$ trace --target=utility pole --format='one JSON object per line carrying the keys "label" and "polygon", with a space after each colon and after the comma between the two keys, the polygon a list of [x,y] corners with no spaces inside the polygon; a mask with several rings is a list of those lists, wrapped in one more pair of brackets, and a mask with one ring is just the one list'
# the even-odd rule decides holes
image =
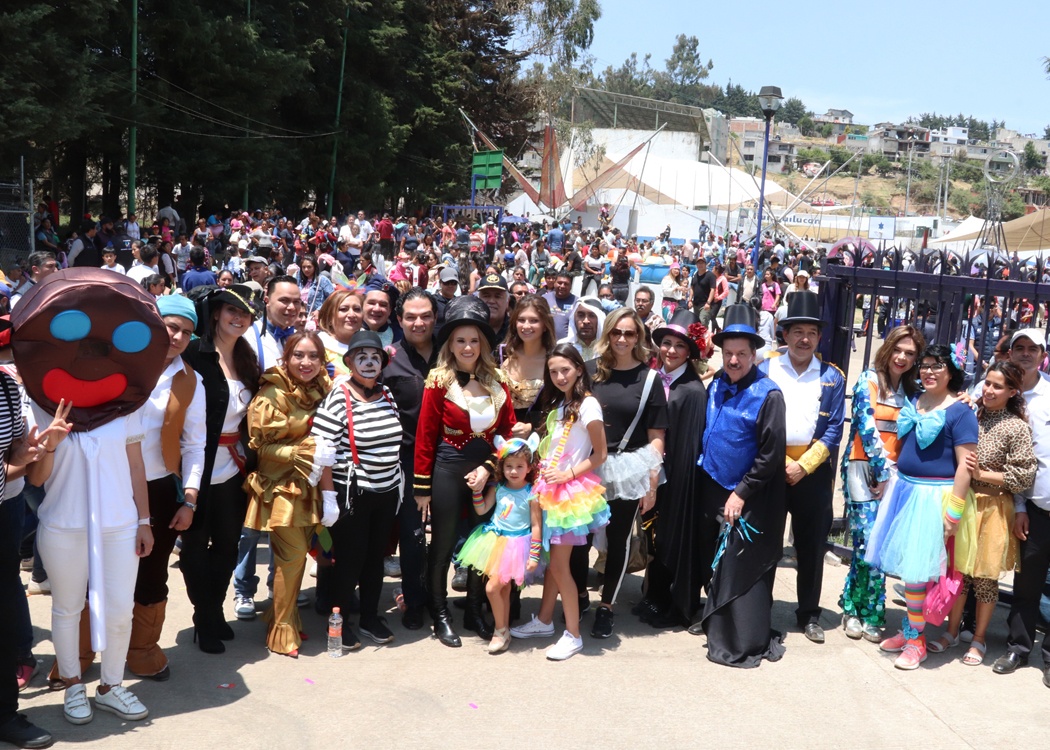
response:
{"label": "utility pole", "polygon": [[346,15],[344,27],[342,55],[337,95],[337,104],[336,111],[332,154],[331,161],[331,169],[328,196],[327,212],[330,217],[334,215],[335,204],[334,197],[338,147],[345,68],[348,34],[350,11],[350,6],[348,2],[346,9]]}
{"label": "utility pole", "polygon": [[131,41],[131,109],[133,121],[129,129],[128,191],[128,205],[127,209],[129,214],[136,212],[136,202],[137,176],[136,171],[137,149],[137,126],[133,123],[137,116],[137,42],[138,0],[132,0]]}
{"label": "utility pole", "polygon": [[908,211],[910,196],[910,188],[912,176],[912,160],[914,148],[914,136],[909,132],[908,143],[909,156],[908,163],[908,172],[906,190],[906,200],[904,208],[904,218],[906,219],[908,215]]}
{"label": "utility pole", "polygon": [[[246,180],[244,188],[242,204],[242,210],[250,212],[249,203],[249,183],[246,175]],[[251,24],[251,0],[247,0],[246,15],[248,24]],[[248,120],[246,119],[245,125],[246,137],[248,136]]]}

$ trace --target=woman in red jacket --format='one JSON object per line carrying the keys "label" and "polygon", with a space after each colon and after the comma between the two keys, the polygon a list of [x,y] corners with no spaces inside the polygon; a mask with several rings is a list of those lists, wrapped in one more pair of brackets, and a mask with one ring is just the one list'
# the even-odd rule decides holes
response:
{"label": "woman in red jacket", "polygon": [[[425,518],[428,506],[431,514],[431,541],[428,551],[428,594],[435,635],[448,647],[461,647],[461,641],[453,628],[447,604],[447,579],[460,519],[473,502],[484,504],[483,493],[494,472],[495,451],[493,445],[496,434],[507,440],[516,421],[509,391],[502,381],[491,353],[496,344],[486,305],[473,296],[464,296],[450,303],[436,342],[439,349],[437,363],[426,380],[417,431],[414,490],[417,504]],[[487,640],[492,637],[492,627],[484,618],[482,607],[485,599],[484,582],[475,570],[469,571],[467,601],[464,628]],[[475,525],[486,522],[487,518],[470,511],[466,516]]]}

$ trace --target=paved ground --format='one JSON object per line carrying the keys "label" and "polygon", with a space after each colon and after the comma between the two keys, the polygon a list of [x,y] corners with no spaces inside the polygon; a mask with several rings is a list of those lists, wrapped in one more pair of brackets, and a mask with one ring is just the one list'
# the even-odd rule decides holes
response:
{"label": "paved ground", "polygon": [[[985,667],[962,666],[960,649],[930,659],[917,672],[899,672],[873,643],[849,641],[839,629],[835,602],[847,569],[827,564],[823,600],[828,641],[819,647],[790,631],[785,659],[749,671],[716,666],[705,659],[705,639],[682,631],[657,633],[631,616],[627,609],[640,598],[641,577],[634,575],[625,583],[613,637],[603,643],[586,637],[584,652],[565,663],[546,662],[542,651],[551,641],[516,641],[505,655],[489,656],[478,638],[466,636],[461,650],[443,647],[425,631],[405,631],[396,615],[388,616],[397,640],[387,647],[368,647],[335,660],[324,655],[324,621],[309,608],[302,611],[310,637],[299,660],[269,654],[264,647],[265,626],[261,621],[237,622],[226,608],[237,635],[224,656],[203,655],[191,642],[190,610],[178,569],[172,568],[172,596],[162,644],[169,654],[173,675],[167,683],[127,681],[152,711],[148,721],[128,724],[100,711],[88,726],[73,727],[61,717],[61,693],[49,693],[41,673],[22,696],[22,710],[65,742],[108,748],[236,747],[241,748],[301,747],[424,748],[558,745],[644,748],[693,746],[807,748],[828,746],[953,748],[1005,746],[1046,747],[1048,697],[1038,663],[1007,677],[992,674],[989,664],[1005,647],[1005,610],[996,613]],[[30,601],[43,673],[51,664],[49,597],[34,596]],[[793,623],[794,572],[786,562],[776,580],[775,626],[785,628]],[[538,591],[529,590],[523,603],[526,616],[538,607]],[[91,695],[98,680],[97,662],[86,675]],[[394,580],[388,579],[383,601],[391,603]],[[901,607],[894,605],[889,619],[898,625]]]}

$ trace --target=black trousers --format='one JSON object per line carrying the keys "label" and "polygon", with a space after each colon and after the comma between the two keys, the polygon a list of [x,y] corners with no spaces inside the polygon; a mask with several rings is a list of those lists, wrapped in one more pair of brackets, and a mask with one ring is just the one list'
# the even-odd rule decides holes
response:
{"label": "black trousers", "polygon": [[237,560],[238,545],[247,509],[247,498],[242,488],[243,478],[238,474],[229,480],[209,488],[203,517],[195,520],[194,527],[182,533],[182,548],[180,563],[189,598],[194,607],[195,625],[212,618],[223,619],[222,608]]}
{"label": "black trousers", "polygon": [[20,495],[0,503],[0,608],[4,613],[0,618],[0,725],[15,716],[18,706],[18,690],[16,676],[18,653],[18,623],[20,618],[15,614],[24,607],[28,616],[28,607],[20,576],[20,556],[19,551],[22,535],[25,507]]}
{"label": "black trousers", "polygon": [[[610,514],[610,522],[605,529],[607,544],[605,570],[601,596],[601,602],[610,606],[614,605],[626,573],[632,531],[639,506],[639,500],[618,500],[609,500]],[[588,545],[574,547],[570,556],[570,570],[580,594],[585,594],[587,587],[587,574],[592,538],[588,535]]]}
{"label": "black trousers", "polygon": [[[482,462],[464,461],[451,462],[438,460],[435,465],[432,478],[431,517],[431,540],[427,552],[428,601],[432,614],[440,613],[447,608],[448,571],[459,535],[459,523],[465,513],[470,530],[487,519],[475,513],[472,504],[472,494],[463,476]],[[484,584],[478,573],[472,567],[468,572],[468,602],[479,607],[484,603]]]}
{"label": "black trousers", "polygon": [[140,558],[138,574],[135,591],[135,603],[143,605],[150,605],[165,601],[168,597],[168,566],[169,558],[180,532],[169,527],[174,516],[181,507],[181,496],[178,478],[174,474],[147,483],[150,515],[153,520],[154,547],[150,555]]}
{"label": "black trousers", "polygon": [[[1013,602],[1007,620],[1009,632],[1007,642],[1009,650],[1027,658],[1034,648],[1035,630],[1039,615],[1040,600],[1050,565],[1050,513],[1039,509],[1029,502],[1027,506],[1029,518],[1029,528],[1028,539],[1020,543],[1020,570],[1014,574]],[[1043,665],[1050,666],[1050,637],[1044,637],[1042,644]]]}
{"label": "black trousers", "polygon": [[[360,623],[373,622],[377,616],[383,581],[383,561],[398,502],[397,488],[381,493],[365,492],[351,499],[352,511],[343,510],[339,519],[329,530],[332,540],[335,559],[334,571],[333,604],[348,612],[356,588],[360,585]],[[346,486],[336,482],[335,487],[342,506],[342,500],[346,495]]]}
{"label": "black trousers", "polygon": [[397,513],[402,588],[406,607],[412,609],[426,606],[425,582],[426,544],[422,516],[416,505],[411,479],[414,475],[414,464],[412,458],[402,459],[402,469],[407,480],[401,506]]}
{"label": "black trousers", "polygon": [[800,628],[818,621],[822,611],[819,604],[822,587],[823,563],[827,542],[833,519],[832,493],[833,489],[833,471],[830,461],[825,461],[811,474],[786,488],[786,504],[791,516],[791,525],[797,560],[797,581],[798,607],[796,611],[796,619]]}

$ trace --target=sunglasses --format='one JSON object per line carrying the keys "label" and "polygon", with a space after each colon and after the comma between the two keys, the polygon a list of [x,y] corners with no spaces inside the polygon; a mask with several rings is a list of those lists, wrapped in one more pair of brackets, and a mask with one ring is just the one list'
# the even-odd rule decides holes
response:
{"label": "sunglasses", "polygon": [[634,330],[625,330],[617,328],[610,331],[610,338],[615,339],[622,338],[630,340],[638,337],[638,332]]}

